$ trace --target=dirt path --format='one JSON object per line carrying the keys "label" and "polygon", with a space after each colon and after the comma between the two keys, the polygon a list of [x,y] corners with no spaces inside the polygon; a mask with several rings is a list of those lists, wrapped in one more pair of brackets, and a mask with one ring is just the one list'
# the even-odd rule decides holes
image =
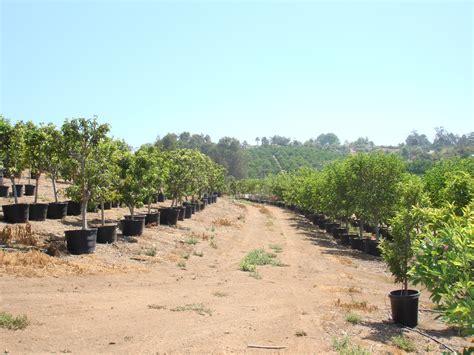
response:
{"label": "dirt path", "polygon": [[[41,353],[62,352],[85,353],[238,353],[245,352],[270,353],[275,351],[248,349],[248,344],[284,346],[283,353],[334,353],[333,341],[348,335],[353,345],[359,345],[374,353],[399,351],[389,343],[391,337],[400,333],[400,329],[384,322],[388,320],[389,307],[387,294],[394,286],[380,261],[340,247],[305,221],[302,217],[276,207],[234,203],[225,198],[184,223],[174,234],[165,234],[165,226],[149,232],[148,239],[157,245],[160,262],[144,265],[149,271],[93,275],[34,278],[20,278],[0,273],[0,309],[15,314],[26,314],[32,323],[23,331],[0,330],[1,349],[14,353]],[[270,245],[279,245],[282,251],[276,256],[285,266],[258,266],[259,279],[239,270],[239,263],[248,252],[259,247],[271,252]],[[431,313],[421,312],[420,329],[442,338],[444,342],[458,347],[464,344],[463,339],[454,337],[444,326],[434,321]],[[416,334],[410,333],[419,351],[440,351],[435,343]],[[199,230],[200,241],[195,245],[183,243],[190,230]],[[361,324],[352,325],[345,320],[348,311],[361,315]],[[425,296],[422,300],[422,309],[431,307]],[[163,251],[163,245],[175,245],[176,249]],[[219,214],[222,218],[216,222],[215,216]]]}

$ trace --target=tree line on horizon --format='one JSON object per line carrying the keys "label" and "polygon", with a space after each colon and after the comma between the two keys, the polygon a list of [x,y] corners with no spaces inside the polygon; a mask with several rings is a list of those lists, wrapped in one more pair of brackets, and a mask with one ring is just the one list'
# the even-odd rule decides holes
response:
{"label": "tree line on horizon", "polygon": [[198,150],[226,168],[228,175],[236,179],[265,177],[283,171],[293,171],[303,166],[321,169],[330,162],[357,152],[381,151],[398,154],[406,161],[408,171],[417,174],[422,174],[436,162],[446,158],[456,157],[466,158],[474,155],[474,131],[460,136],[446,130],[442,127],[436,127],[434,140],[430,141],[426,135],[413,131],[408,135],[404,142],[394,146],[378,146],[366,137],[361,137],[352,142],[345,141],[343,144],[335,133],[324,133],[303,142],[286,137],[277,135],[266,137],[256,137],[254,146],[233,137],[224,137],[214,143],[209,135],[183,132],[179,134],[169,133],[155,140],[154,145],[162,150],[171,150],[179,148],[185,148]]}

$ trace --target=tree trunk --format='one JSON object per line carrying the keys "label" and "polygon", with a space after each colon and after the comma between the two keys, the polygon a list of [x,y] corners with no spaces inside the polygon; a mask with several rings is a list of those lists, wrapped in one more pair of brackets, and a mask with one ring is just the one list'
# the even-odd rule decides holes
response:
{"label": "tree trunk", "polygon": [[87,220],[87,209],[88,201],[87,199],[83,199],[81,206],[82,225],[82,229],[86,230],[88,229]]}
{"label": "tree trunk", "polygon": [[151,212],[152,204],[151,200],[149,200],[148,207],[148,214],[152,213]]}
{"label": "tree trunk", "polygon": [[131,213],[131,218],[133,221],[134,217],[134,205],[129,205],[130,215]]}
{"label": "tree trunk", "polygon": [[40,175],[38,174],[36,178],[36,183],[35,192],[34,203],[36,204],[38,199],[38,195],[39,183]]}
{"label": "tree trunk", "polygon": [[56,204],[58,201],[57,190],[56,185],[56,181],[54,173],[53,175],[52,173],[51,178],[53,187],[53,191]]}
{"label": "tree trunk", "polygon": [[12,176],[11,179],[13,193],[15,204],[18,204],[18,199],[16,186],[14,176]]}
{"label": "tree trunk", "polygon": [[101,221],[103,227],[105,224],[105,216],[104,207],[104,203],[102,200],[101,205]]}
{"label": "tree trunk", "polygon": [[359,234],[360,238],[363,238],[364,226],[364,222],[362,218],[360,218],[359,223]]}

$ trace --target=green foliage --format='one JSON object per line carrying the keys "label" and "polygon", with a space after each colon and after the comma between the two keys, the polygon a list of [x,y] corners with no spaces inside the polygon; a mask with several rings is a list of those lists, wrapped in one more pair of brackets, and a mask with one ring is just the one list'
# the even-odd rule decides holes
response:
{"label": "green foliage", "polygon": [[347,158],[347,176],[349,193],[349,197],[354,204],[354,209],[358,217],[373,224],[376,227],[382,222],[386,221],[394,215],[397,198],[397,184],[401,179],[404,169],[403,163],[399,157],[393,154],[375,153],[368,154],[360,153]]}
{"label": "green foliage", "polygon": [[405,174],[404,178],[398,185],[398,193],[399,199],[397,209],[397,213],[389,222],[392,228],[391,234],[394,240],[382,240],[380,246],[384,260],[387,264],[391,273],[395,276],[395,282],[401,282],[403,290],[407,290],[408,277],[408,273],[412,259],[414,254],[413,245],[417,238],[421,227],[422,219],[418,210],[413,207],[424,207],[428,205],[428,199],[424,191],[424,186],[421,178],[414,175]]}
{"label": "green foliage", "polygon": [[418,210],[424,219],[424,223],[422,227],[420,236],[417,240],[415,248],[416,252],[413,267],[410,273],[415,284],[422,283],[430,291],[433,302],[437,304],[442,313],[442,319],[449,324],[458,327],[465,333],[469,335],[473,335],[472,321],[474,317],[474,218],[473,203],[463,209],[462,215],[456,215],[456,206],[448,205],[439,209],[428,209]]}
{"label": "green foliage", "polygon": [[26,328],[30,323],[26,315],[22,315],[14,316],[12,314],[5,312],[0,312],[0,328],[3,328],[11,330],[22,330]]}
{"label": "green foliage", "polygon": [[246,272],[256,272],[256,266],[267,265],[273,265],[277,266],[280,265],[279,261],[275,259],[276,255],[271,253],[267,253],[264,249],[255,249],[247,254],[245,258],[241,261],[240,266],[240,270]]}
{"label": "green foliage", "polygon": [[414,352],[416,351],[416,347],[413,341],[412,341],[408,338],[402,334],[402,335],[392,337],[391,339],[392,343],[400,349],[407,352]]}
{"label": "green foliage", "polygon": [[98,184],[98,178],[103,167],[99,153],[99,147],[103,143],[110,128],[105,124],[100,125],[95,118],[91,119],[80,118],[65,121],[61,129],[64,140],[64,156],[68,170],[73,181],[73,186],[79,191],[82,208],[82,228],[87,230],[87,204],[94,194],[94,190]]}
{"label": "green foliage", "polygon": [[359,315],[354,313],[348,313],[346,316],[346,321],[352,324],[357,324],[361,323],[362,319],[363,318]]}

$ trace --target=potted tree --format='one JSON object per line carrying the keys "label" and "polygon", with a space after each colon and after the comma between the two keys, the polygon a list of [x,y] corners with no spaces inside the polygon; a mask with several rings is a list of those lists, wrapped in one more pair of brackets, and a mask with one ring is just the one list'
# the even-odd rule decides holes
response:
{"label": "potted tree", "polygon": [[148,192],[148,186],[145,187],[144,180],[149,172],[149,169],[153,167],[153,161],[144,150],[140,150],[134,153],[126,152],[119,161],[120,171],[120,181],[118,191],[121,197],[122,201],[126,204],[130,211],[130,215],[121,221],[122,233],[125,236],[142,236],[146,215],[137,216],[134,209],[142,206]]}
{"label": "potted tree", "polygon": [[[359,153],[347,159],[349,195],[354,203],[354,207],[356,214],[359,219],[359,234],[364,243],[364,250],[369,253],[375,256],[379,256],[380,254],[378,247],[380,235],[379,231],[380,223],[389,219],[394,213],[394,206],[397,200],[397,184],[401,179],[404,169],[403,163],[399,157],[392,154],[376,153]],[[375,239],[364,239],[363,236],[365,222],[374,225]]]}
{"label": "potted tree", "polygon": [[93,119],[87,119],[83,118],[68,120],[64,123],[61,130],[64,138],[64,147],[67,155],[74,186],[77,188],[81,196],[81,224],[82,228],[79,230],[69,230],[65,232],[68,251],[74,254],[94,253],[95,249],[97,234],[97,229],[93,228],[88,228],[87,213],[87,207],[97,183],[96,177],[101,167],[98,163],[98,149],[101,143],[105,140],[109,129],[108,125],[98,123],[96,117]]}
{"label": "potted tree", "polygon": [[27,150],[26,149],[27,164],[30,169],[30,176],[35,179],[34,192],[34,202],[29,205],[29,219],[35,221],[44,221],[47,215],[48,207],[48,203],[38,203],[39,183],[40,178],[43,172],[47,171],[47,163],[49,158],[46,151],[47,133],[43,126],[39,127],[30,122],[26,123],[26,132],[25,139]]}
{"label": "potted tree", "polygon": [[0,145],[5,167],[5,174],[10,178],[14,200],[14,204],[6,205],[2,206],[5,221],[11,223],[24,223],[28,222],[29,216],[29,205],[26,203],[18,203],[18,187],[16,189],[15,176],[20,175],[25,166],[25,144],[24,146],[25,128],[24,123],[20,121],[15,124],[15,126],[11,126],[10,122],[2,117],[0,120]]}
{"label": "potted tree", "polygon": [[160,211],[152,211],[152,203],[156,201],[157,194],[163,184],[168,173],[167,163],[163,156],[161,155],[156,147],[151,145],[145,145],[140,148],[140,150],[149,157],[146,162],[148,166],[146,173],[142,177],[143,184],[146,189],[144,192],[144,202],[148,205],[148,210],[145,219],[145,224],[147,225],[151,224],[155,225],[160,223]]}
{"label": "potted tree", "polygon": [[54,201],[48,204],[47,219],[61,219],[65,217],[67,212],[68,203],[63,201],[59,201],[58,197],[57,180],[60,172],[65,164],[67,156],[65,151],[63,135],[56,127],[54,124],[50,123],[42,127],[45,139],[44,144],[45,156],[47,157],[46,164],[46,169],[52,182]]}
{"label": "potted tree", "polygon": [[121,145],[118,142],[111,139],[105,139],[98,147],[96,159],[98,170],[94,177],[94,188],[91,192],[91,199],[97,201],[100,207],[101,215],[101,225],[97,227],[97,243],[112,243],[116,241],[117,233],[117,227],[116,223],[110,224],[106,224],[105,215],[105,203],[116,199],[118,195],[117,189],[119,185],[119,167],[118,163],[122,155]]}
{"label": "potted tree", "polygon": [[420,215],[415,207],[422,207],[427,205],[428,200],[423,190],[423,184],[420,178],[416,176],[406,175],[401,183],[397,184],[400,198],[397,213],[390,221],[392,229],[392,240],[383,239],[380,245],[382,256],[394,278],[396,282],[401,283],[402,288],[390,292],[389,296],[391,304],[393,322],[410,327],[415,327],[418,322],[418,302],[420,294],[418,290],[409,289],[408,284],[410,267],[413,261],[414,251],[414,245],[421,227],[421,219]]}

